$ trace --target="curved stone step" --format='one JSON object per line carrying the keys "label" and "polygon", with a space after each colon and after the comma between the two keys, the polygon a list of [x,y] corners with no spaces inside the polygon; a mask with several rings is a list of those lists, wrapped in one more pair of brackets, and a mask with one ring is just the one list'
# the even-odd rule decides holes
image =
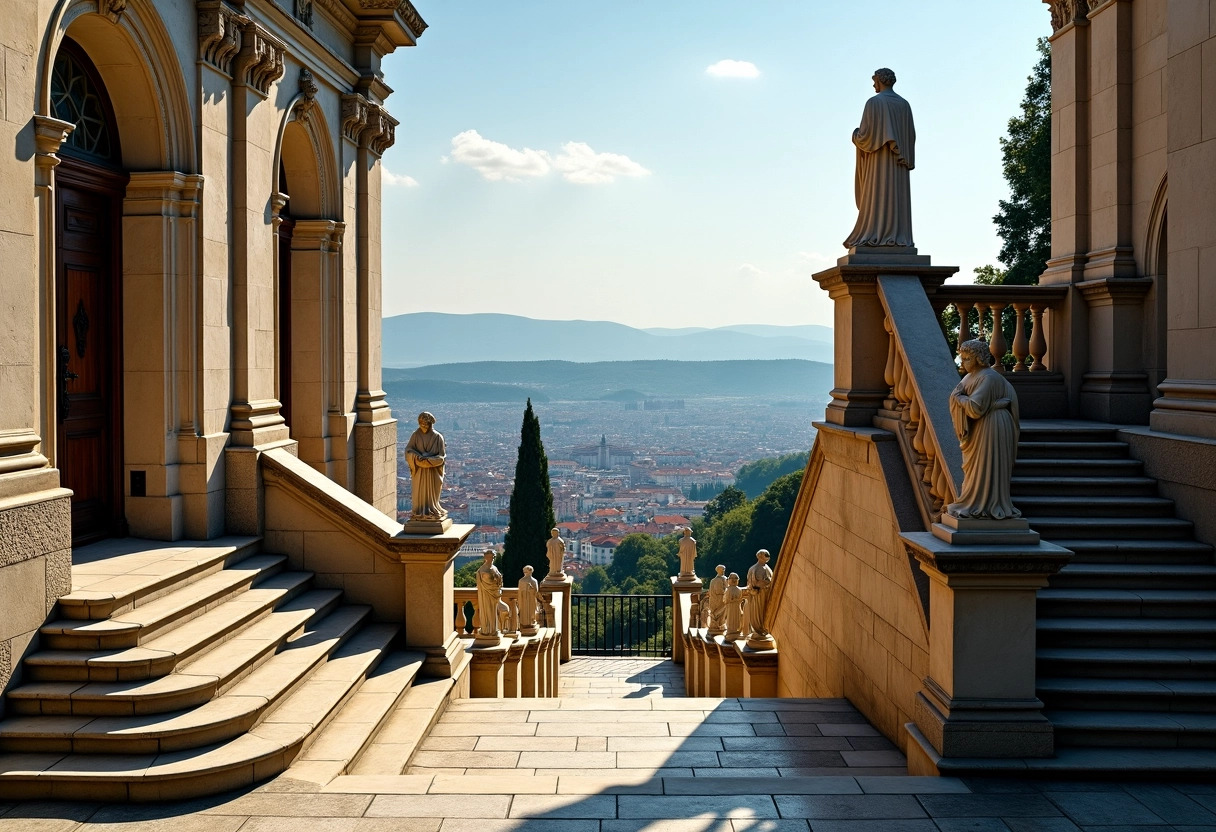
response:
{"label": "curved stone step", "polygon": [[1044,714],[1053,724],[1057,746],[1108,747],[1197,748],[1216,748],[1216,713],[1187,713],[1148,711],[1117,711],[1044,709]]}
{"label": "curved stone step", "polygon": [[1096,618],[1038,618],[1037,623],[1038,645],[1046,647],[1204,648],[1216,647],[1216,619]]}
{"label": "curved stone step", "polygon": [[24,658],[24,667],[33,679],[39,681],[128,681],[152,678],[170,673],[177,665],[224,640],[244,625],[268,615],[275,607],[306,589],[313,575],[305,572],[289,572],[275,575],[255,587],[193,619],[139,646],[120,650],[55,650],[41,651]]}
{"label": "curved stone step", "polygon": [[1014,495],[1013,503],[1029,518],[1065,516],[1173,518],[1175,510],[1174,501],[1166,498],[1142,496],[1110,496],[1094,495],[1074,496],[1052,495],[1044,496]]}
{"label": "curved stone step", "polygon": [[1157,482],[1154,478],[1139,476],[1030,476],[1018,474],[1015,469],[1015,474],[1011,479],[1011,493],[1015,498],[1021,495],[1034,496],[1046,495],[1085,496],[1153,496],[1157,494]]}
{"label": "curved stone step", "polygon": [[82,620],[103,619],[156,599],[204,576],[240,562],[258,552],[260,538],[230,536],[208,541],[181,541],[170,546],[132,538],[109,540],[73,551],[72,591],[58,600],[57,610],[62,617]]}
{"label": "curved stone step", "polygon": [[1088,441],[1062,442],[1026,440],[1024,435],[1018,445],[1017,454],[1018,459],[1122,459],[1127,458],[1129,451],[1127,443],[1119,441]]}
{"label": "curved stone step", "polygon": [[174,673],[154,679],[115,683],[35,682],[12,689],[7,695],[12,712],[28,715],[112,716],[161,713],[197,706],[209,700],[266,660],[309,625],[329,614],[341,599],[342,591],[327,589],[305,592],[277,608],[266,617],[241,630],[230,639],[178,666]]}
{"label": "curved stone step", "polygon": [[57,619],[40,627],[41,644],[45,648],[68,650],[115,649],[138,646],[173,626],[186,622],[243,593],[256,583],[282,571],[288,559],[282,555],[257,554],[246,558],[239,564],[210,574],[168,594],[102,620]]}
{"label": "curved stone step", "polygon": [[1216,615],[1216,590],[1079,588],[1053,588],[1039,589],[1037,607],[1039,616],[1046,618],[1061,617],[1142,618],[1210,618]]}
{"label": "curved stone step", "polygon": [[1216,713],[1216,679],[1168,679],[1039,677],[1036,684],[1037,695],[1049,708],[1072,710],[1114,710]]}
{"label": "curved stone step", "polygon": [[[1216,589],[1216,566],[1202,563],[1148,563],[1130,562],[1124,563],[1090,562],[1073,560],[1050,579],[1050,588],[1101,588],[1138,590],[1146,586],[1155,589]],[[1128,541],[1117,545],[1119,550],[1137,558],[1145,557],[1154,549],[1151,541]],[[1205,553],[1210,557],[1210,547],[1198,544],[1185,549],[1189,557],[1202,558]],[[1079,558],[1087,550],[1080,545],[1081,541],[1061,541],[1056,544],[1073,550]],[[1143,544],[1139,547],[1132,547],[1133,542]],[[1171,542],[1170,550],[1177,551]]]}
{"label": "curved stone step", "polygon": [[343,645],[322,667],[267,714],[259,725],[232,740],[207,747],[144,755],[34,754],[6,754],[6,770],[0,772],[0,799],[88,799],[114,801],[177,800],[246,786],[283,771],[310,743],[380,661],[399,628],[392,625],[372,624],[364,627]]}
{"label": "curved stone step", "polygon": [[1098,539],[1119,541],[1136,539],[1154,541],[1188,539],[1193,531],[1193,524],[1189,521],[1168,517],[1101,517],[1079,516],[1045,517],[1029,516],[1027,520],[1033,530],[1038,531],[1043,538],[1052,542],[1062,539]]}
{"label": "curved stone step", "polygon": [[1216,678],[1216,649],[1137,648],[1121,647],[1094,648],[1076,647],[1039,647],[1036,651],[1038,676],[1044,677],[1129,678],[1162,680],[1208,680]]}

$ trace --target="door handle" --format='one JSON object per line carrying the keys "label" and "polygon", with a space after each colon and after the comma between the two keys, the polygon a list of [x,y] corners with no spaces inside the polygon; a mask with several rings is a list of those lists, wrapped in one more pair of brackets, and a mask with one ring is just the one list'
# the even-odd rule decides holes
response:
{"label": "door handle", "polygon": [[58,413],[58,421],[63,422],[70,413],[71,402],[67,386],[69,381],[78,379],[79,375],[68,369],[68,362],[70,358],[70,352],[66,346],[60,345],[58,353],[58,396],[59,400]]}

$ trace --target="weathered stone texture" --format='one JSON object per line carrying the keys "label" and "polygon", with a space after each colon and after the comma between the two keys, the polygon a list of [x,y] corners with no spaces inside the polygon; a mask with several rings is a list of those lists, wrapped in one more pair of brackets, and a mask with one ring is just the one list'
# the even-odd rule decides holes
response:
{"label": "weathered stone texture", "polygon": [[0,510],[0,566],[10,565],[55,551],[70,549],[71,518],[70,499],[66,496]]}
{"label": "weathered stone texture", "polygon": [[72,587],[72,554],[70,549],[51,553],[46,556],[45,563],[46,610],[48,615],[60,597],[70,592]]}
{"label": "weathered stone texture", "polygon": [[809,473],[804,487],[813,487],[804,524],[791,530],[794,546],[786,549],[778,569],[789,570],[773,628],[780,647],[778,690],[780,697],[847,697],[886,736],[903,747],[903,724],[910,720],[914,697],[928,671],[927,633],[908,558],[899,539],[899,529],[877,448],[871,438],[842,429],[821,430],[811,457],[823,456],[817,479]]}

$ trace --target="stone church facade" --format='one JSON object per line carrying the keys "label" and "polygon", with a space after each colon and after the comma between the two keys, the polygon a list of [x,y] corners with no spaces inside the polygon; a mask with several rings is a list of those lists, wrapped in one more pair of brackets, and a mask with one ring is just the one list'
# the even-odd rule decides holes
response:
{"label": "stone church facade", "polygon": [[56,599],[70,589],[72,546],[114,535],[173,540],[262,533],[258,457],[266,449],[283,448],[384,513],[395,511],[395,422],[380,384],[381,256],[380,155],[394,143],[395,120],[384,105],[391,92],[381,74],[382,57],[414,42],[427,25],[406,0],[50,0],[9,4],[0,20],[0,135],[7,146],[0,168],[0,502],[0,687],[5,683]]}

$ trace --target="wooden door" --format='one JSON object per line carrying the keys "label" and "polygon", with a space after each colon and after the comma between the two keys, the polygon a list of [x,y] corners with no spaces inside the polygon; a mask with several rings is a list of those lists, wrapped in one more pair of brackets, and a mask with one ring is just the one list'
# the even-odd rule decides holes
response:
{"label": "wooden door", "polygon": [[56,318],[58,452],[56,460],[64,487],[73,489],[72,508],[73,544],[78,544],[125,532],[122,507],[122,414],[120,322],[119,207],[122,177],[66,157],[56,171],[57,255]]}

